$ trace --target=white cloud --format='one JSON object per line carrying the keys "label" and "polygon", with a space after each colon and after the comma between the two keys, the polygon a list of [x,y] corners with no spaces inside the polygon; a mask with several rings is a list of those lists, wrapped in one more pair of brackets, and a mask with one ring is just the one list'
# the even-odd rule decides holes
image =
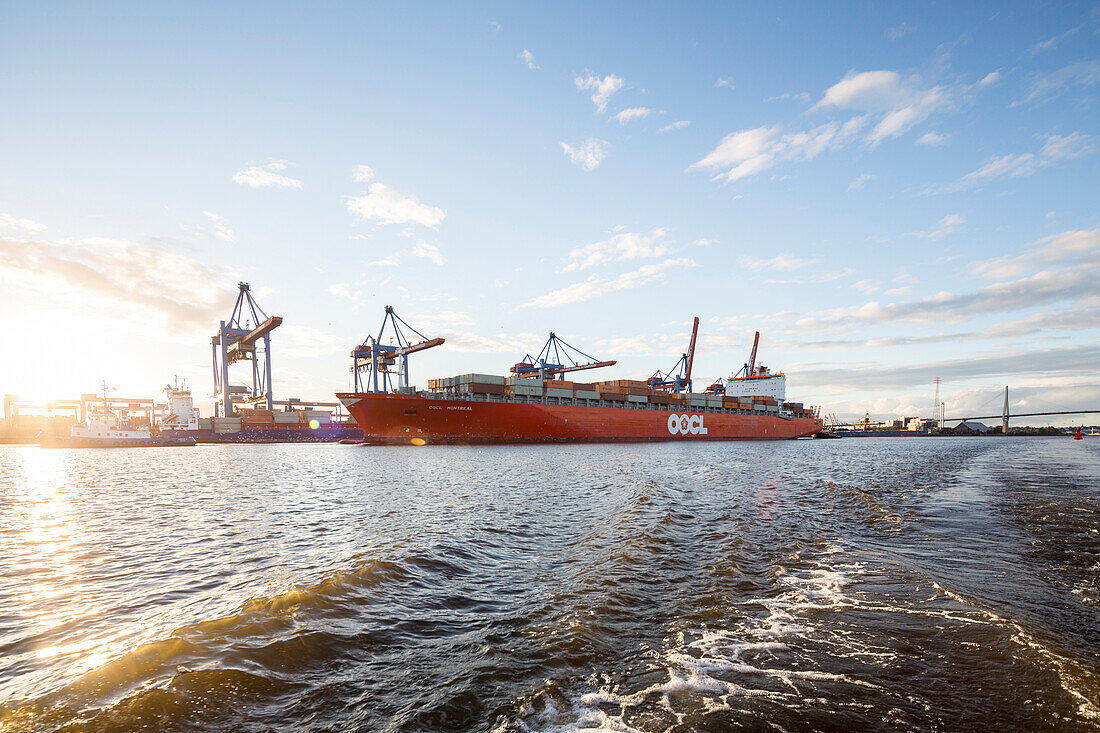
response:
{"label": "white cloud", "polygon": [[93,238],[55,242],[18,240],[0,237],[0,268],[28,283],[38,281],[127,307],[147,318],[151,314],[162,316],[165,326],[180,332],[196,333],[216,326],[218,318],[226,317],[237,291],[226,271],[212,268],[194,259],[171,251],[159,245],[121,239]]}
{"label": "white cloud", "polygon": [[236,183],[254,188],[267,187],[275,187],[301,189],[303,185],[301,181],[277,172],[286,170],[289,161],[277,160],[262,165],[250,164],[233,175],[232,180]]}
{"label": "white cloud", "polygon": [[792,93],[789,92],[766,98],[767,102],[786,100],[792,100],[804,103],[811,101],[811,96],[808,92]]}
{"label": "white cloud", "polygon": [[883,295],[887,297],[896,297],[909,294],[913,291],[911,286],[901,286],[903,287],[894,288],[884,291]]}
{"label": "white cloud", "polygon": [[539,70],[540,66],[537,64],[533,55],[529,50],[525,49],[517,56],[522,59],[530,70]]}
{"label": "white cloud", "polygon": [[789,254],[780,254],[774,257],[765,259],[748,256],[742,256],[738,259],[740,266],[753,271],[770,270],[790,271],[818,263],[819,259],[805,259]]}
{"label": "white cloud", "polygon": [[999,81],[1001,75],[999,71],[994,71],[989,73],[978,82],[979,87],[984,87],[989,86]]}
{"label": "white cloud", "polygon": [[366,183],[372,180],[374,176],[374,172],[371,166],[367,165],[357,165],[353,171],[353,182],[360,183]]}
{"label": "white cloud", "polygon": [[442,209],[421,203],[415,196],[405,196],[384,184],[377,182],[370,185],[367,194],[347,198],[346,203],[348,210],[361,220],[368,220],[383,224],[408,224],[413,223],[430,228],[437,228],[446,215]]}
{"label": "white cloud", "polygon": [[[884,304],[874,301],[859,306],[826,310],[797,320],[794,325],[798,330],[817,332],[826,327],[852,323],[882,324],[896,322],[935,324],[962,322],[982,314],[1016,312],[1064,302],[1071,302],[1094,298],[1100,289],[1100,258],[1097,254],[1098,238],[1097,229],[1090,232],[1068,232],[1047,242],[1054,249],[1027,253],[1019,258],[998,259],[975,263],[971,271],[983,276],[996,276],[1025,271],[1030,267],[1044,267],[1053,257],[1048,253],[1056,252],[1069,263],[1065,266],[1038,270],[1025,277],[997,282],[972,292],[959,294],[942,291],[914,301]],[[1085,253],[1084,260],[1071,261],[1074,256]]]}
{"label": "white cloud", "polygon": [[590,138],[575,147],[564,142],[559,143],[566,156],[575,164],[588,172],[598,167],[608,152],[609,145],[606,141],[596,138]]}
{"label": "white cloud", "polygon": [[1007,255],[971,263],[967,268],[970,273],[979,277],[994,279],[1016,277],[1053,263],[1064,262],[1085,255],[1092,255],[1082,264],[1093,267],[1100,267],[1100,257],[1094,253],[1100,253],[1100,228],[1090,230],[1071,230],[1041,239],[1031,248],[1018,255]]}
{"label": "white cloud", "polygon": [[604,113],[611,96],[622,89],[624,85],[624,80],[613,73],[601,78],[590,73],[583,77],[578,76],[573,79],[578,91],[592,91],[591,99],[600,114]]}
{"label": "white cloud", "polygon": [[832,122],[809,131],[789,134],[781,134],[778,127],[762,127],[734,132],[723,138],[717,147],[700,160],[691,165],[689,169],[709,169],[718,172],[713,175],[713,180],[736,181],[772,168],[778,161],[809,160],[828,149],[836,149],[849,143],[859,131],[865,122],[865,117],[855,117],[844,123]]}
{"label": "white cloud", "polygon": [[397,251],[380,260],[376,260],[368,263],[369,266],[380,267],[398,266],[402,260],[411,257],[429,260],[437,266],[445,265],[446,261],[439,248],[420,239],[413,247]]}
{"label": "white cloud", "polygon": [[339,297],[354,301],[358,300],[359,293],[356,290],[353,294],[350,283],[335,283],[328,286],[326,290],[330,294]]}
{"label": "white cloud", "polygon": [[530,348],[532,343],[546,337],[527,334],[522,334],[518,336],[500,335],[489,337],[482,333],[451,329],[431,333],[445,338],[448,351],[476,353],[511,354],[522,353]]}
{"label": "white cloud", "polygon": [[873,293],[881,290],[881,284],[871,280],[861,280],[852,284],[853,288],[867,294]]}
{"label": "white cloud", "polygon": [[785,133],[779,125],[739,130],[725,136],[713,150],[688,169],[708,169],[714,172],[712,180],[736,181],[763,172],[783,162],[810,160],[826,150],[839,150],[860,140],[872,148],[888,139],[902,136],[936,112],[956,107],[957,101],[979,85],[928,86],[918,74],[906,76],[890,69],[864,72],[851,71],[838,82],[829,87],[810,111],[846,111],[850,113],[845,121],[835,120],[809,130]]}
{"label": "white cloud", "polygon": [[593,243],[573,249],[568,255],[569,263],[564,269],[566,272],[585,269],[610,262],[658,257],[668,253],[670,248],[664,242],[667,230],[655,227],[648,235],[636,233],[618,233],[606,240]]}
{"label": "white cloud", "polygon": [[1030,49],[1030,53],[1035,54],[1054,49],[1063,41],[1074,35],[1079,31],[1080,27],[1073,27],[1062,33],[1036,44]]}
{"label": "white cloud", "polygon": [[1030,75],[1028,82],[1028,94],[1021,100],[1013,101],[1012,106],[1046,101],[1074,88],[1086,89],[1100,82],[1100,59],[1076,62],[1052,72],[1037,72]]}
{"label": "white cloud", "polygon": [[937,147],[943,145],[946,141],[946,136],[934,131],[928,131],[921,136],[916,140],[916,144],[932,147]]}
{"label": "white cloud", "polygon": [[18,218],[8,214],[0,214],[0,228],[15,229],[19,229],[33,233],[39,233],[45,231],[48,227],[45,225],[26,218]]}
{"label": "white cloud", "polygon": [[670,269],[691,267],[695,265],[693,260],[686,258],[668,259],[661,263],[645,265],[636,270],[608,278],[601,278],[593,275],[586,281],[573,284],[538,297],[526,303],[521,307],[548,307],[586,301],[610,292],[641,287],[660,278]]}
{"label": "white cloud", "polygon": [[874,174],[862,173],[854,179],[849,185],[846,191],[862,190],[868,182],[874,180],[878,177]]}
{"label": "white cloud", "polygon": [[642,107],[626,108],[613,116],[620,124],[624,124],[628,122],[646,117],[654,111],[650,108]]}
{"label": "white cloud", "polygon": [[966,222],[964,217],[959,214],[952,214],[942,218],[935,227],[925,231],[908,232],[906,236],[912,236],[933,239],[939,239],[952,233]]}
{"label": "white cloud", "polygon": [[412,250],[413,256],[420,258],[426,258],[435,264],[439,266],[446,264],[446,260],[442,255],[438,247],[423,241],[418,241]]}
{"label": "white cloud", "polygon": [[717,79],[714,86],[717,88],[727,87],[731,89],[737,88],[732,83],[732,79],[728,77],[725,77]]}
{"label": "white cloud", "polygon": [[717,243],[717,240],[712,239],[708,238],[700,238],[693,241],[692,244],[699,247],[705,247]]}
{"label": "white cloud", "polygon": [[1017,178],[1029,176],[1041,169],[1056,162],[1084,157],[1094,152],[1093,138],[1085,134],[1074,132],[1067,135],[1051,135],[1046,138],[1041,150],[1037,153],[1009,154],[988,159],[977,169],[963,176],[954,183],[943,186],[926,189],[923,193],[941,193],[956,192],[977,186],[992,180]]}
{"label": "white cloud", "polygon": [[381,259],[368,262],[368,265],[374,267],[394,267],[400,264],[402,252],[407,253],[406,251],[396,253],[392,253]]}
{"label": "white cloud", "polygon": [[893,71],[881,70],[860,73],[850,72],[839,82],[830,87],[814,109],[820,109],[828,107],[858,110],[871,114],[881,115],[878,122],[868,135],[868,142],[874,145],[889,137],[898,137],[939,109],[950,104],[950,95],[945,87],[936,86],[925,88],[920,77],[916,75],[905,77]]}
{"label": "white cloud", "polygon": [[213,234],[215,238],[231,243],[235,241],[235,235],[234,231],[230,229],[226,223],[224,218],[210,211],[203,210],[202,214],[210,220],[214,224],[215,228]]}
{"label": "white cloud", "polygon": [[503,28],[499,22],[495,21],[489,21],[489,25],[491,29],[492,29],[494,33],[500,33]]}
{"label": "white cloud", "polygon": [[659,133],[663,133],[688,127],[691,123],[687,120],[679,120],[663,126],[658,131]]}

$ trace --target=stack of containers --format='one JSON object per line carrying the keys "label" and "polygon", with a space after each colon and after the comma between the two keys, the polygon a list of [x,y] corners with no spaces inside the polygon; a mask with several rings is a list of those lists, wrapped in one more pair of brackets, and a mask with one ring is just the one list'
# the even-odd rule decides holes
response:
{"label": "stack of containers", "polygon": [[570,398],[574,397],[573,390],[573,383],[568,381],[551,379],[547,379],[543,381],[543,386],[547,397]]}
{"label": "stack of containers", "polygon": [[650,392],[648,399],[652,404],[668,405],[674,403],[669,393],[662,390],[655,390]]}
{"label": "stack of containers", "polygon": [[693,407],[706,407],[708,397],[704,394],[689,393],[686,397],[686,406]]}
{"label": "stack of containers", "polygon": [[500,376],[481,374],[465,374],[454,378],[457,392],[461,394],[482,394],[505,395],[505,378]]}
{"label": "stack of containers", "polygon": [[323,410],[307,410],[300,411],[301,423],[305,425],[309,425],[315,420],[320,427],[326,427],[331,425],[332,421],[331,413]]}
{"label": "stack of containers", "polygon": [[213,425],[212,418],[200,418],[198,421],[198,429],[201,431],[213,431]]}
{"label": "stack of containers", "polygon": [[238,417],[220,417],[212,419],[212,425],[214,433],[231,433],[240,432],[242,425],[242,418]]}
{"label": "stack of containers", "polygon": [[300,427],[301,419],[297,411],[281,411],[274,414],[273,419],[273,427],[276,429],[296,429]]}
{"label": "stack of containers", "polygon": [[272,411],[266,410],[253,410],[241,413],[241,427],[248,430],[265,429],[269,429],[273,427]]}
{"label": "stack of containers", "polygon": [[577,399],[585,399],[596,400],[600,399],[600,394],[594,383],[575,383],[573,385],[573,396]]}
{"label": "stack of containers", "polygon": [[544,393],[544,389],[542,381],[533,378],[509,377],[505,381],[505,393],[511,395],[532,397],[530,396],[541,397]]}

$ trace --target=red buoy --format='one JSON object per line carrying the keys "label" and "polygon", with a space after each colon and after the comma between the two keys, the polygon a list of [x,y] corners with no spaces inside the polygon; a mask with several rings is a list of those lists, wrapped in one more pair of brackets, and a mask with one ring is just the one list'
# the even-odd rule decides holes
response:
{"label": "red buoy", "polygon": [[1076,440],[1081,440],[1082,438],[1080,428],[1077,428],[1074,438]]}

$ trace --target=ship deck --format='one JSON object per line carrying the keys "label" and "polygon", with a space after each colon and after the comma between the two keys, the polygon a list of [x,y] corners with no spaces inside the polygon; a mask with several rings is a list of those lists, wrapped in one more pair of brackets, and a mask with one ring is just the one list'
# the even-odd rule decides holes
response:
{"label": "ship deck", "polygon": [[681,412],[687,409],[693,412],[699,412],[723,414],[762,415],[785,418],[794,418],[793,413],[776,410],[752,410],[692,404],[682,400],[674,404],[666,404],[626,400],[626,401],[527,395],[499,395],[460,393],[419,392],[393,396],[419,397],[431,400],[436,400],[547,405],[590,407],[602,407],[620,409],[643,409],[670,412]]}

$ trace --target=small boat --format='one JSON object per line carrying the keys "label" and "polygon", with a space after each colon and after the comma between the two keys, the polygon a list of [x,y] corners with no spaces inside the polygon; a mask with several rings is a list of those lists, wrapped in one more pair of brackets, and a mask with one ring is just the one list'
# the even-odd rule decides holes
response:
{"label": "small boat", "polygon": [[88,414],[85,424],[73,426],[69,435],[51,434],[42,433],[39,437],[40,448],[101,448],[124,447],[169,447],[194,446],[196,442],[193,436],[152,435],[149,429],[131,427],[126,415],[117,415],[109,409],[97,409]]}

